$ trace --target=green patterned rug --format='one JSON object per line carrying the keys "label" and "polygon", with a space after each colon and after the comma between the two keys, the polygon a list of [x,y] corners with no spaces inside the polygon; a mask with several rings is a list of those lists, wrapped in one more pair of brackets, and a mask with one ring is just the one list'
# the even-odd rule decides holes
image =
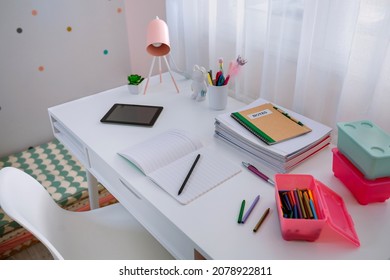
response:
{"label": "green patterned rug", "polygon": [[[77,159],[60,143],[56,140],[31,148],[25,151],[8,156],[0,159],[0,169],[9,166],[15,167],[24,171],[32,176],[40,182],[47,190],[55,201],[62,207],[74,211],[83,211],[89,209],[88,193],[88,189],[85,169]],[[9,217],[0,209],[0,259],[5,258],[36,242],[35,238]],[[103,186],[99,184],[99,197],[101,206],[115,202],[115,199],[107,191]]]}

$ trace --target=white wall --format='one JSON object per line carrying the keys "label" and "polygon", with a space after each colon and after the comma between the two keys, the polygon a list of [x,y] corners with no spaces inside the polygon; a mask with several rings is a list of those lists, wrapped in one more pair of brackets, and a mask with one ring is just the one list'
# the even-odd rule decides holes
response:
{"label": "white wall", "polygon": [[[145,34],[147,23],[159,13],[165,19],[165,0],[145,0],[141,1],[131,0],[82,0],[31,1],[16,0],[12,1],[0,1],[0,157],[46,142],[54,138],[53,137],[46,108],[111,88],[126,84],[128,74],[133,70],[142,73],[146,73],[150,63],[145,51]],[[129,55],[129,44],[131,50]]]}

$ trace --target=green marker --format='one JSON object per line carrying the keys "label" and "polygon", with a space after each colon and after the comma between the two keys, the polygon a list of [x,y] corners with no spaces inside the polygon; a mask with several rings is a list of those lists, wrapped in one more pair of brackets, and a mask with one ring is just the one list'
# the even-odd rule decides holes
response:
{"label": "green marker", "polygon": [[238,223],[242,223],[243,214],[245,206],[245,200],[243,200],[241,204],[241,206],[238,219]]}

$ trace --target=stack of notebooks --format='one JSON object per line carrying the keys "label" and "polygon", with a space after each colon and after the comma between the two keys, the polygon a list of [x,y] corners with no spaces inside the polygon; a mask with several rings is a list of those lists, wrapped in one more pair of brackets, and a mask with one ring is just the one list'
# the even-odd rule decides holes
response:
{"label": "stack of notebooks", "polygon": [[278,173],[286,173],[308,158],[327,146],[330,142],[330,138],[331,128],[315,121],[271,103],[263,99],[259,99],[236,111],[222,114],[217,117],[215,123],[215,132],[217,136],[229,143],[253,156],[261,163]]}

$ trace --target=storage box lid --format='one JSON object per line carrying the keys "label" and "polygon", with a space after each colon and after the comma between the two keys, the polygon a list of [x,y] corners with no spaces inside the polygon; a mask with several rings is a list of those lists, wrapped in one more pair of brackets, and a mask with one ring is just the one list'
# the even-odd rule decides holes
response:
{"label": "storage box lid", "polygon": [[[363,121],[347,122],[341,122],[337,123],[338,129],[342,131],[357,145],[367,154],[374,158],[388,158],[390,155],[390,149],[388,149],[388,144],[390,140],[390,135],[374,123],[368,120],[361,120]],[[340,138],[344,135],[339,136],[338,141],[342,142],[346,140]],[[343,144],[348,145],[349,141]]]}
{"label": "storage box lid", "polygon": [[321,182],[316,180],[316,182],[321,192],[322,199],[324,203],[324,211],[327,218],[327,222],[332,229],[350,241],[357,246],[360,246],[360,242],[357,234],[355,230],[353,221],[351,217],[348,212],[343,200],[340,196]]}

